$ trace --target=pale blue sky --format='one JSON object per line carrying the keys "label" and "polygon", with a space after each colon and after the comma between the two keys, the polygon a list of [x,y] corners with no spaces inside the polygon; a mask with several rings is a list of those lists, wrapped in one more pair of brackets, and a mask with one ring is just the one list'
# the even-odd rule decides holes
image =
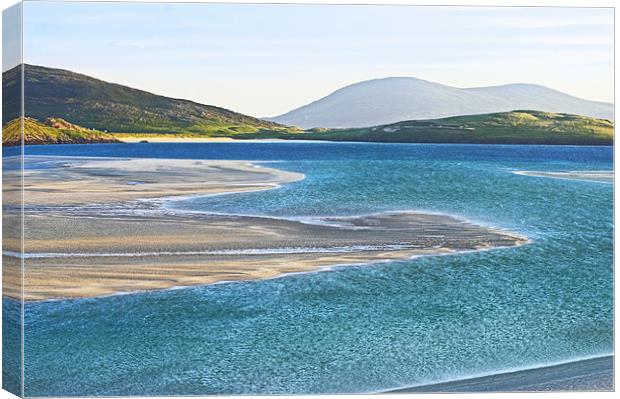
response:
{"label": "pale blue sky", "polygon": [[613,9],[519,8],[288,5],[26,2],[24,9],[24,58],[27,63],[63,68],[161,94],[220,106],[255,116],[270,116],[282,113],[319,98],[345,85],[363,80],[391,76],[411,76],[460,87],[488,85],[516,82],[538,83],[588,99],[613,101]]}

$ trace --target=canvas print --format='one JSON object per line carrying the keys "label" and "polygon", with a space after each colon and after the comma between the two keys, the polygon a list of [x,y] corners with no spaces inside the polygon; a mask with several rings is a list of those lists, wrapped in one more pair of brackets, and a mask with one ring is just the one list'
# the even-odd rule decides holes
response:
{"label": "canvas print", "polygon": [[2,137],[3,193],[2,388],[26,397],[556,391],[613,391],[613,8],[87,2],[25,1],[3,11]]}

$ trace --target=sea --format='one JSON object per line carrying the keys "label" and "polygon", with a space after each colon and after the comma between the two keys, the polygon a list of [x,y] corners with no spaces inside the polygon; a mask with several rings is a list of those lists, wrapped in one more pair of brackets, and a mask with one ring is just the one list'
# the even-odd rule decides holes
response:
{"label": "sea", "polygon": [[[249,160],[257,164],[305,174],[305,179],[266,191],[215,196],[194,196],[161,204],[170,212],[209,212],[311,220],[321,216],[365,215],[380,212],[411,210],[447,214],[528,237],[529,243],[520,247],[361,265],[341,266],[317,272],[287,275],[269,280],[237,282],[94,298],[33,302],[24,305],[24,371],[26,396],[66,396],[369,393],[536,367],[613,354],[613,187],[611,183],[521,175],[516,171],[606,171],[614,169],[612,147],[282,142],[236,142],[232,143],[158,143],[26,146],[25,154],[46,156]],[[18,367],[18,353],[11,349],[19,346],[19,302],[4,297],[3,302],[5,338],[5,384],[19,384]]]}

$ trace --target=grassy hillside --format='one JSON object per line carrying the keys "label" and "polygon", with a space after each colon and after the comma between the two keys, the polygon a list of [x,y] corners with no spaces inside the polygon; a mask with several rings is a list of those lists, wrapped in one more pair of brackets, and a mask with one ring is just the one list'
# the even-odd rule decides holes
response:
{"label": "grassy hillside", "polygon": [[280,135],[281,138],[291,139],[342,141],[387,142],[444,143],[524,144],[604,145],[613,145],[613,123],[607,120],[567,114],[550,113],[535,111],[514,111],[510,112],[454,117],[430,120],[403,121],[397,123],[366,128],[309,130],[301,134]]}
{"label": "grassy hillside", "polygon": [[[32,118],[24,118],[24,140],[25,144],[67,144],[90,143],[104,143],[119,142],[119,140],[108,134],[99,131],[87,129],[65,121],[59,118],[48,118],[44,124]],[[20,123],[20,119],[18,118],[11,121],[4,126],[2,130],[2,142],[3,146],[13,146],[21,144]]]}
{"label": "grassy hillside", "polygon": [[[234,135],[242,133],[255,133],[263,131],[277,131],[286,130],[284,126],[237,113],[223,108],[195,103],[191,101],[170,98],[116,84],[110,83],[70,71],[25,64],[24,69],[25,103],[26,115],[39,120],[44,120],[49,117],[59,117],[85,127],[111,132],[136,133],[199,133],[209,135]],[[19,116],[10,114],[11,110],[20,109],[18,104],[11,104],[20,97],[11,93],[18,87],[20,69],[17,67],[3,73],[4,110],[3,124]]]}

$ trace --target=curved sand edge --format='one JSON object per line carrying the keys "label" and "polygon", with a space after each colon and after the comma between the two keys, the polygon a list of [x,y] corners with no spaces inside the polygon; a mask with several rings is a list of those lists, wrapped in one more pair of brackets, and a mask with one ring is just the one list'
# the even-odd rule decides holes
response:
{"label": "curved sand edge", "polygon": [[[69,213],[53,206],[46,210],[25,214],[26,231],[24,299],[29,301],[68,298],[91,297],[130,292],[209,284],[228,281],[267,279],[291,273],[316,271],[330,266],[397,260],[418,256],[439,255],[521,245],[527,240],[502,231],[478,225],[447,215],[401,212],[352,217],[324,218],[327,223],[311,224],[299,221],[235,215],[172,215],[154,214],[126,217],[100,216],[94,207]],[[64,165],[52,174],[31,172],[26,195],[32,192],[28,206],[87,203],[96,199],[103,202],[120,199],[155,198],[164,196],[226,193],[240,189],[268,189],[283,183],[300,179],[303,175],[255,166],[246,162],[232,161],[208,161],[114,160],[90,161]],[[5,280],[3,295],[20,298],[20,259],[4,252]],[[5,239],[5,251],[20,247],[17,239],[9,237]],[[4,222],[17,222],[19,216],[7,213]],[[141,184],[127,185],[128,179],[143,179]]]}
{"label": "curved sand edge", "polygon": [[494,374],[423,385],[386,391],[390,393],[414,393],[431,392],[435,393],[476,392],[534,392],[557,391],[614,391],[614,359],[613,355],[604,356],[565,362],[546,366],[536,367],[521,370],[501,372]]}
{"label": "curved sand edge", "polygon": [[[305,179],[303,174],[285,171],[260,165],[247,161],[134,158],[82,158],[25,156],[25,165],[31,165],[35,162],[54,162],[51,169],[24,169],[24,206],[60,206],[115,202],[123,202],[140,199],[195,195],[206,195],[265,190],[276,188],[283,184]],[[18,181],[19,171],[6,172],[5,181]],[[7,186],[2,188],[7,195],[20,188]]]}

